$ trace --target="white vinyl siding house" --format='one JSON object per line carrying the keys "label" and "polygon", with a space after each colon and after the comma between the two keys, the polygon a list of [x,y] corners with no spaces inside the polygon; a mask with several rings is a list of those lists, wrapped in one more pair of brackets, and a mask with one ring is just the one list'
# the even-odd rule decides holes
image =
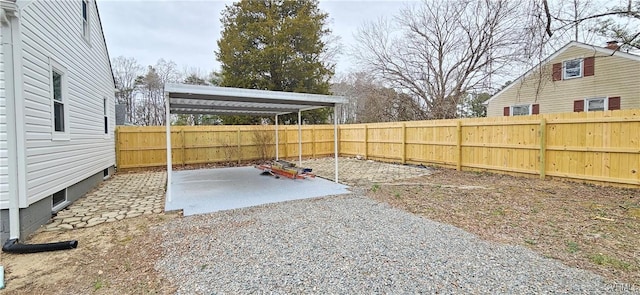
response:
{"label": "white vinyl siding house", "polygon": [[[27,164],[27,203],[35,202],[98,172],[115,163],[115,155],[113,137],[105,138],[104,134],[103,97],[113,97],[114,88],[109,61],[101,30],[95,21],[91,23],[90,42],[85,42],[82,1],[44,1],[31,3],[22,15],[23,28],[30,28],[23,31],[23,61],[25,66],[24,77],[25,120]],[[50,66],[51,62],[58,64],[65,69],[66,83],[63,87],[65,97],[66,130],[62,133],[68,133],[68,138],[56,139],[52,114],[52,97],[48,91],[42,91],[44,86],[49,86],[51,73]],[[88,9],[90,19],[97,19],[94,9]]]}
{"label": "white vinyl siding house", "polygon": [[[19,25],[20,42],[13,54],[20,65],[16,78],[21,80],[17,95],[21,96],[21,104],[16,107],[25,114],[16,120],[17,130],[20,130],[17,140],[18,150],[22,149],[18,156],[19,208],[27,208],[37,202],[47,202],[51,210],[63,209],[68,203],[59,204],[54,209],[53,200],[58,200],[60,195],[53,195],[90,179],[102,179],[104,169],[113,169],[115,162],[114,140],[112,131],[105,134],[105,105],[109,131],[114,129],[114,83],[109,58],[95,1],[91,0],[57,1],[16,1],[18,12],[12,21]],[[72,189],[73,193],[88,189],[90,185],[82,184],[82,189]],[[7,202],[0,202],[0,209],[7,209]],[[61,120],[56,125],[56,117]],[[78,197],[71,197],[70,202]]]}

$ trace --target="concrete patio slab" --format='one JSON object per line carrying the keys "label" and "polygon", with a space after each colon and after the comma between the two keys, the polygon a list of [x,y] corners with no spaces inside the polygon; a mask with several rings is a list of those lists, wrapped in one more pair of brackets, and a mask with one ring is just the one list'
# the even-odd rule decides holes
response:
{"label": "concrete patio slab", "polygon": [[263,204],[320,197],[324,196],[350,193],[347,186],[317,177],[312,179],[300,179],[294,180],[286,178],[277,179],[272,176],[260,175],[261,171],[253,167],[236,167],[232,168],[204,169],[195,170],[174,171],[172,176],[173,180],[172,189],[172,201],[165,201],[165,211],[182,210],[185,216],[254,206]]}

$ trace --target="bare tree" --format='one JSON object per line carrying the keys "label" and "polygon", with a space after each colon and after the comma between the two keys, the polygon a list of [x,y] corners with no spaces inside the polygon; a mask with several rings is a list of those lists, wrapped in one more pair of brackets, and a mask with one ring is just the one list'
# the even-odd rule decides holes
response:
{"label": "bare tree", "polygon": [[117,103],[125,105],[126,113],[125,118],[126,122],[134,122],[135,99],[136,83],[136,78],[142,74],[142,66],[133,58],[125,58],[123,55],[112,59],[112,66],[116,89],[117,89],[116,95]]}
{"label": "bare tree", "polygon": [[354,74],[349,74],[336,79],[336,82],[331,85],[330,89],[333,94],[342,96],[347,99],[347,103],[341,104],[337,106],[339,115],[339,119],[341,124],[346,124],[353,123],[357,122],[357,111],[359,94],[351,81]]}
{"label": "bare tree", "polygon": [[[640,0],[630,0],[618,1],[621,4],[598,10],[594,9],[587,4],[591,1],[583,1],[573,0],[576,8],[573,15],[568,16],[560,11],[555,11],[548,8],[550,5],[548,0],[542,0],[542,10],[532,10],[532,13],[544,14],[544,26],[549,37],[566,33],[569,30],[577,28],[579,25],[586,22],[599,21],[600,25],[593,25],[591,30],[603,36],[619,39],[623,46],[640,49]],[[581,9],[579,3],[588,3],[581,6],[590,9]]]}
{"label": "bare tree", "polygon": [[372,72],[378,73],[383,80],[395,88],[402,89],[419,100],[420,104],[426,111],[429,118],[451,118],[457,116],[457,107],[465,95],[473,90],[491,89],[491,82],[494,75],[498,75],[505,66],[520,57],[523,39],[518,31],[521,15],[517,1],[500,0],[496,1],[435,1],[427,0],[418,5],[405,7],[392,22],[381,20],[367,24],[360,28],[356,36],[357,44],[354,49],[354,56],[361,65]]}
{"label": "bare tree", "polygon": [[136,106],[135,112],[136,122],[137,125],[165,125],[165,108],[164,87],[166,83],[175,82],[179,81],[180,77],[176,64],[172,61],[167,61],[160,59],[155,66],[149,66],[147,72],[144,76],[140,76],[135,80],[138,87],[138,92],[140,96],[139,102]]}
{"label": "bare tree", "polygon": [[383,86],[381,82],[377,80],[373,76],[363,72],[353,73],[341,78],[339,83],[332,85],[332,93],[344,96],[348,99],[348,103],[340,106],[338,111],[342,114],[343,123],[354,123],[377,122],[420,120],[426,117],[418,102],[411,96]]}
{"label": "bare tree", "polygon": [[264,125],[259,125],[254,127],[251,134],[252,134],[253,143],[256,149],[257,155],[259,156],[259,160],[263,162],[271,158],[274,153],[275,148],[274,145],[274,136],[272,131]]}

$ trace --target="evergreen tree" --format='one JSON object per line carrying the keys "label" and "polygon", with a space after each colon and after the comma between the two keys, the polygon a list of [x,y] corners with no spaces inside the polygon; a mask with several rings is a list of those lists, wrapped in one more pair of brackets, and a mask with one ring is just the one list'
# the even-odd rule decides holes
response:
{"label": "evergreen tree", "polygon": [[[330,35],[331,31],[326,26],[328,15],[319,10],[317,0],[286,1],[282,0],[242,0],[224,8],[221,21],[223,25],[222,37],[218,42],[217,60],[222,64],[221,86],[303,93],[329,94],[329,80],[334,73],[334,65],[323,61],[323,55],[327,53],[328,48],[323,38]],[[309,123],[325,123],[331,110],[325,109],[303,112],[303,121]],[[224,124],[232,123],[241,124],[262,123],[262,118],[250,118],[243,116],[223,117]],[[297,113],[282,117],[284,123],[297,124]]]}

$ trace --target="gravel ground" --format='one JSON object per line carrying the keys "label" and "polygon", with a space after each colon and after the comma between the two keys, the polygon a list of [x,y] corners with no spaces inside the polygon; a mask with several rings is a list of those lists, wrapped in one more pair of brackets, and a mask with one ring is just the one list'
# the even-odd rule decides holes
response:
{"label": "gravel ground", "polygon": [[260,293],[285,294],[315,293],[322,294],[384,293],[403,294],[411,293],[434,294],[538,294],[543,293],[566,294],[626,294],[639,291],[628,285],[616,284],[590,272],[568,267],[554,260],[542,257],[523,247],[502,245],[488,242],[455,227],[431,221],[357,195],[345,195],[315,199],[295,201],[183,218],[156,228],[164,237],[165,256],[156,263],[156,269],[178,287],[178,294],[237,294]]}

